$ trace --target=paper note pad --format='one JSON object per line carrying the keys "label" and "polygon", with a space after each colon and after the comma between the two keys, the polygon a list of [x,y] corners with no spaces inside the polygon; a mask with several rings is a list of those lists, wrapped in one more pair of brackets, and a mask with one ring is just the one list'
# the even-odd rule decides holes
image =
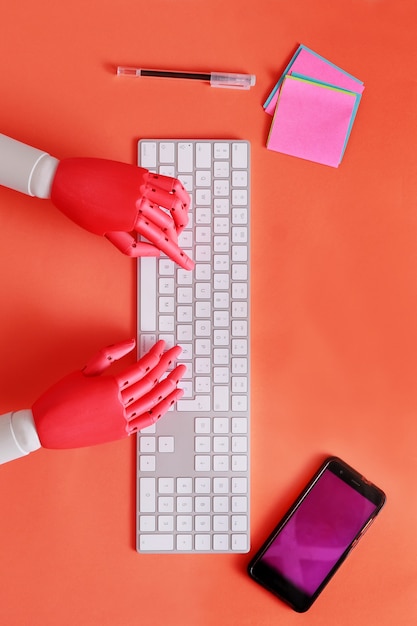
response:
{"label": "paper note pad", "polygon": [[295,73],[318,81],[326,83],[360,94],[363,92],[364,88],[363,82],[353,76],[318,54],[301,44],[290,61],[287,67],[268,97],[264,105],[265,111],[271,115],[274,114],[280,87],[286,75]]}
{"label": "paper note pad", "polygon": [[299,77],[289,75],[284,78],[281,88],[267,144],[269,149],[334,167],[338,167],[343,156],[347,140],[357,108],[359,95],[352,92]]}
{"label": "paper note pad", "polygon": [[276,84],[264,105],[265,112],[274,115],[267,143],[269,149],[334,167],[338,167],[343,156],[356,114],[364,86],[362,82],[311,50],[301,45],[293,56],[284,73]]}

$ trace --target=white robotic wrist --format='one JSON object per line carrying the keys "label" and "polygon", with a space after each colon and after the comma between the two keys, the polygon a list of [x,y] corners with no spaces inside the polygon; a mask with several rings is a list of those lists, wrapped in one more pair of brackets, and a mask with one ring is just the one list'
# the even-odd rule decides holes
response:
{"label": "white robotic wrist", "polygon": [[41,444],[36,429],[31,410],[27,409],[14,412],[10,412],[0,416],[0,464],[25,456],[41,447]]}
{"label": "white robotic wrist", "polygon": [[52,184],[59,161],[45,152],[32,147],[4,135],[0,133],[0,185],[2,185],[23,193],[40,198],[49,198],[51,190]]}

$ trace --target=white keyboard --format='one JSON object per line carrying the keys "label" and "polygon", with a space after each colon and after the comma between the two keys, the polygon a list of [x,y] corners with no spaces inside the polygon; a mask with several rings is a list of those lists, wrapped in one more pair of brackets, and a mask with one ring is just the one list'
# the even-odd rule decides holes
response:
{"label": "white keyboard", "polygon": [[179,343],[183,350],[178,362],[187,365],[187,372],[179,385],[186,391],[173,409],[153,427],[142,430],[137,438],[137,551],[145,553],[202,553],[249,552],[249,449],[250,435],[249,388],[249,219],[250,197],[250,145],[247,141],[197,140],[140,140],[138,147],[138,164],[154,172],[180,178],[192,198],[189,224],[180,237],[180,245],[197,264],[192,272],[181,269],[166,257],[138,259],[138,342],[141,355],[159,339],[164,339],[169,347]]}

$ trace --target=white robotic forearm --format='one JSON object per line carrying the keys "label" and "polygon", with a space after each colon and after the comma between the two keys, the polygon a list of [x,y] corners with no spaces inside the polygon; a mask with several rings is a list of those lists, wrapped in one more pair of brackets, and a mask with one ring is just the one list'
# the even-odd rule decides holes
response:
{"label": "white robotic forearm", "polygon": [[28,409],[7,413],[0,416],[0,464],[2,464],[27,455],[31,452],[39,449],[41,445],[34,422],[32,411]]}
{"label": "white robotic forearm", "polygon": [[[178,237],[187,224],[190,201],[189,195],[180,181],[171,177],[152,173],[145,169],[133,165],[110,160],[93,158],[70,158],[59,161],[47,153],[0,134],[0,185],[40,198],[51,198],[53,204],[73,221],[88,231],[105,237],[123,253],[131,257],[148,256],[159,256],[161,251],[185,269],[193,269],[194,263],[178,245]],[[149,241],[138,239],[139,234]]]}
{"label": "white robotic forearm", "polygon": [[173,366],[182,349],[177,345],[165,351],[165,342],[161,339],[140,359],[114,375],[108,372],[112,364],[132,351],[136,344],[134,338],[103,348],[91,358],[83,369],[71,373],[55,383],[38,398],[30,409],[12,412],[0,416],[0,464],[22,457],[41,447],[52,449],[72,449],[120,440],[153,424],[162,417],[183,394],[183,390],[177,385],[187,369],[183,364]]}
{"label": "white robotic forearm", "polygon": [[[53,179],[58,165],[58,160],[44,152],[17,141],[0,133],[0,184],[28,195],[40,198],[49,198]],[[31,410],[25,410],[13,411],[0,416],[0,464],[25,456],[41,447]]]}
{"label": "white robotic forearm", "polygon": [[51,190],[52,184],[59,161],[45,152],[27,145],[4,135],[0,133],[0,185],[2,185],[23,193],[40,198],[49,198],[51,194]]}

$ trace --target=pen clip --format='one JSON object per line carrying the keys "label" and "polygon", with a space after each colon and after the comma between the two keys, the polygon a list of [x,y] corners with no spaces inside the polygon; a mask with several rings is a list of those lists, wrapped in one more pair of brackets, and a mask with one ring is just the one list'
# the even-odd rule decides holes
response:
{"label": "pen clip", "polygon": [[213,72],[210,76],[210,85],[214,87],[230,88],[239,89],[243,89],[247,90],[251,87],[255,85],[256,81],[256,76],[254,75],[239,74],[227,73]]}

